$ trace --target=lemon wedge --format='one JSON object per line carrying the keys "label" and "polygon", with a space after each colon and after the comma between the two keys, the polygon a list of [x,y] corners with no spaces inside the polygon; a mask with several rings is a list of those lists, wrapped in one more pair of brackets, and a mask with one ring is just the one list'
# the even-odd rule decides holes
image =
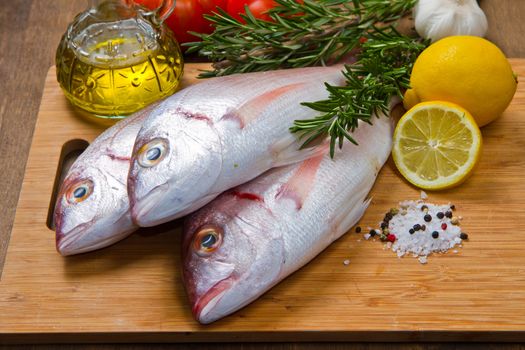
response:
{"label": "lemon wedge", "polygon": [[393,159],[400,173],[411,183],[423,189],[436,190],[449,188],[459,184],[468,178],[478,161],[481,153],[482,137],[479,129],[471,114],[462,107],[448,102],[435,101],[420,103],[413,107],[401,118],[396,127],[394,134]]}

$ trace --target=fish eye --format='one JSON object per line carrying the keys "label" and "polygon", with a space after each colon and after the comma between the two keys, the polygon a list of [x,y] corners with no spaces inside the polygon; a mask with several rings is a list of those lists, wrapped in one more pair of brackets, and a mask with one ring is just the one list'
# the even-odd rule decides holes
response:
{"label": "fish eye", "polygon": [[167,152],[168,148],[166,141],[160,139],[156,139],[149,142],[144,145],[139,149],[137,158],[139,164],[143,167],[148,168],[153,166],[160,162],[163,159]]}
{"label": "fish eye", "polygon": [[161,151],[159,147],[155,147],[153,148],[152,148],[147,151],[145,156],[147,160],[152,161],[154,161],[158,159],[161,155]]}
{"label": "fish eye", "polygon": [[66,192],[66,198],[69,203],[74,204],[81,202],[88,198],[91,194],[93,190],[93,183],[89,180],[82,180],[84,181],[77,182],[71,185]]}
{"label": "fish eye", "polygon": [[87,191],[88,191],[87,186],[83,185],[75,189],[73,193],[73,197],[77,199],[82,198],[86,195]]}
{"label": "fish eye", "polygon": [[218,249],[222,243],[222,238],[223,234],[221,230],[216,227],[204,227],[199,230],[195,236],[194,241],[194,248],[197,253],[202,256],[206,256],[212,253]]}
{"label": "fish eye", "polygon": [[210,232],[205,235],[206,236],[201,237],[201,247],[205,249],[210,249],[216,244],[217,240],[217,234],[214,232]]}

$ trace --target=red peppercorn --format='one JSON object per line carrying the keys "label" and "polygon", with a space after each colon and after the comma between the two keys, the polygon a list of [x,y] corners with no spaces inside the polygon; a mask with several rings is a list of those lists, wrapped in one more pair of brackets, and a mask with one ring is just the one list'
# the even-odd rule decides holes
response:
{"label": "red peppercorn", "polygon": [[369,40],[365,37],[360,37],[359,40],[360,43],[363,44],[367,42]]}
{"label": "red peppercorn", "polygon": [[446,223],[442,223],[441,226],[442,230],[446,230],[447,228],[447,224]]}
{"label": "red peppercorn", "polygon": [[388,234],[387,236],[387,240],[391,242],[394,242],[396,240],[396,236],[393,234]]}

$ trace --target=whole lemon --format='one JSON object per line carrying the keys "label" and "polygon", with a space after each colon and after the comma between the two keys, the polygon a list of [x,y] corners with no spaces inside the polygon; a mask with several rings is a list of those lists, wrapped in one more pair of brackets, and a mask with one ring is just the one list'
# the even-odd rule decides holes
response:
{"label": "whole lemon", "polygon": [[500,116],[510,103],[517,88],[517,80],[507,59],[500,49],[488,40],[473,36],[452,36],[440,40],[431,45],[420,54],[415,63],[412,71],[410,81],[411,89],[407,90],[404,97],[404,105],[408,109],[420,102],[438,100],[453,102],[468,110],[473,116],[479,127],[484,126]]}

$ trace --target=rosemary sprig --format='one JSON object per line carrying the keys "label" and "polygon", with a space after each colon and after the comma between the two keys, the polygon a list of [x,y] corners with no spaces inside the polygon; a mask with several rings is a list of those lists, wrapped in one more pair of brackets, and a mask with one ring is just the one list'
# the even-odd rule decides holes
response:
{"label": "rosemary sprig", "polygon": [[200,55],[208,57],[213,63],[213,70],[205,72],[199,77],[221,76],[237,73],[274,70],[280,68],[292,68],[326,64],[335,62],[360,45],[359,39],[375,26],[386,27],[411,10],[417,0],[305,0],[302,4],[292,0],[275,0],[280,5],[269,11],[273,21],[266,21],[254,18],[249,11],[243,17],[246,23],[241,23],[221,10],[212,16],[205,16],[216,28],[212,34],[194,34],[200,37],[202,41],[187,44],[189,53],[198,51]]}
{"label": "rosemary sprig", "polygon": [[314,119],[296,120],[290,129],[292,133],[298,133],[302,139],[306,137],[303,147],[321,135],[329,135],[331,140],[330,147],[330,155],[334,155],[336,144],[341,148],[345,139],[356,144],[350,133],[358,127],[359,119],[372,125],[372,115],[379,112],[389,114],[389,101],[394,96],[402,97],[402,90],[409,87],[410,72],[417,57],[429,43],[420,39],[403,36],[392,27],[381,29],[375,28],[369,33],[355,64],[345,66],[344,75],[346,79],[346,86],[334,86],[325,84],[329,94],[328,99],[315,102],[302,103],[302,104],[322,113]]}
{"label": "rosemary sprig", "polygon": [[303,148],[320,136],[330,135],[330,153],[333,158],[336,145],[341,148],[345,139],[356,144],[351,134],[357,127],[360,120],[371,124],[374,113],[381,112],[388,113],[390,97],[402,95],[402,89],[408,88],[410,72],[417,56],[429,44],[420,39],[403,36],[393,28],[393,24],[412,9],[417,0],[305,0],[302,4],[292,0],[274,0],[280,5],[270,11],[271,21],[257,19],[248,11],[244,18],[245,23],[239,22],[220,9],[214,16],[206,16],[216,28],[212,34],[195,34],[201,38],[202,42],[189,43],[188,53],[198,52],[212,61],[213,70],[202,72],[201,78],[239,73],[301,67],[334,63],[351,54],[358,57],[356,63],[346,66],[343,73],[346,78],[346,86],[339,87],[325,84],[330,96],[325,100],[302,104],[320,112],[316,118],[307,120],[296,120],[290,130],[304,140]]}

